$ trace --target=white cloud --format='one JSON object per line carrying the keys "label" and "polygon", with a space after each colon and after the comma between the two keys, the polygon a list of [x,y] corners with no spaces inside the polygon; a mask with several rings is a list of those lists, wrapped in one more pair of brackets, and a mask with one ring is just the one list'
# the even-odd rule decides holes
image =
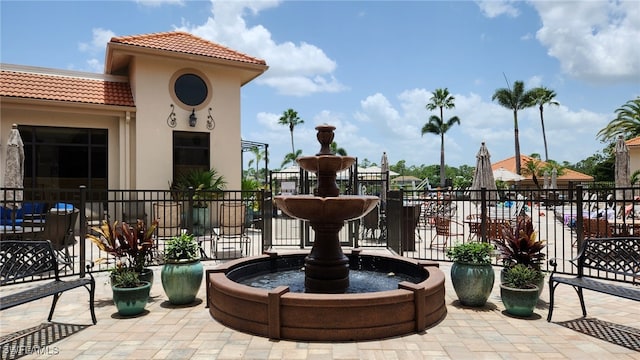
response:
{"label": "white cloud", "polygon": [[254,81],[274,88],[281,94],[301,96],[325,92],[340,92],[347,88],[332,75],[336,68],[336,63],[325,54],[323,50],[314,45],[303,42],[299,44],[289,42],[277,43],[273,40],[270,31],[261,25],[248,27],[244,19],[247,11],[254,14],[278,5],[279,1],[260,1],[256,2],[230,1],[212,1],[212,16],[202,25],[192,26],[188,24],[179,29],[263,59],[267,62],[269,70]]}
{"label": "white cloud", "polygon": [[539,14],[543,25],[537,32],[536,37],[548,50],[549,55],[558,59],[564,72],[574,77],[591,82],[620,82],[640,80],[640,8],[636,0],[630,1],[583,1],[557,2],[537,1],[531,3]]}
{"label": "white cloud", "polygon": [[90,42],[86,43],[79,43],[78,47],[80,51],[88,53],[92,55],[104,52],[106,45],[115,34],[113,31],[100,28],[93,28],[92,31],[92,38]]}
{"label": "white cloud", "polygon": [[494,18],[504,14],[511,17],[517,17],[519,14],[519,10],[512,5],[516,1],[508,0],[487,0],[483,1],[475,1],[480,8],[484,15],[490,18]]}

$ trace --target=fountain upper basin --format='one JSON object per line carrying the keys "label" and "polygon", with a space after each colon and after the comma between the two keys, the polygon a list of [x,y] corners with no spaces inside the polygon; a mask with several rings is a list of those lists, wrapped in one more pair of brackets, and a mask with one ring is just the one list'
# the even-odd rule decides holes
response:
{"label": "fountain upper basin", "polygon": [[371,211],[375,207],[379,200],[378,196],[342,195],[338,197],[317,197],[310,195],[284,195],[274,197],[275,203],[283,212],[292,217],[313,222],[342,222],[348,220],[356,219],[365,215]]}

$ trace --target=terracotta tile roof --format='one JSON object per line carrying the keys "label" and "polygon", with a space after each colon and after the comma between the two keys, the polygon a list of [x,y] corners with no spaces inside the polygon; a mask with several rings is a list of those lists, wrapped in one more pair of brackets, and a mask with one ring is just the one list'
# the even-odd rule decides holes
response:
{"label": "terracotta tile roof", "polygon": [[136,35],[111,38],[111,42],[169,51],[210,57],[215,58],[248,63],[259,65],[266,65],[265,60],[255,58],[231,49],[184,32],[176,31],[178,32],[166,32],[141,35]]}
{"label": "terracotta tile roof", "polygon": [[[567,168],[563,168],[564,173],[556,178],[559,180],[588,181],[593,181],[593,177]],[[502,167],[512,172],[516,172],[515,160],[515,156],[493,163],[492,164],[492,169],[495,170]],[[520,155],[521,163],[521,167],[524,167],[526,162],[533,160],[533,158],[525,155]],[[546,165],[545,161],[540,160],[540,166]],[[530,179],[533,177],[523,175],[526,179]]]}
{"label": "terracotta tile roof", "polygon": [[637,137],[627,140],[626,141],[627,146],[640,146],[640,137]]}
{"label": "terracotta tile roof", "polygon": [[129,83],[125,82],[118,82],[87,78],[30,72],[26,71],[0,70],[0,96],[61,101],[107,105],[128,106],[135,106]]}

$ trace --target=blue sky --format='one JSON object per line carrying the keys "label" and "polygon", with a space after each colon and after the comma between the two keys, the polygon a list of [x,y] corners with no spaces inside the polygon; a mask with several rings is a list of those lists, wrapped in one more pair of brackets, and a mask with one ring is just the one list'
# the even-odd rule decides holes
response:
{"label": "blue sky", "polygon": [[[325,122],[337,126],[335,141],[351,155],[377,164],[385,150],[392,164],[404,159],[408,165],[439,164],[440,138],[432,134],[421,135],[420,129],[434,113],[425,109],[433,90],[446,87],[455,97],[455,108],[444,112],[445,119],[458,115],[462,123],[445,133],[446,163],[452,166],[475,165],[475,155],[484,140],[495,162],[514,155],[513,114],[490,99],[496,90],[521,79],[527,89],[542,85],[556,91],[560,107],[545,107],[545,125],[550,159],[575,163],[605,148],[596,138],[596,133],[615,117],[614,110],[640,94],[640,3],[636,1],[438,1],[86,1],[0,1],[1,31],[0,62],[4,63],[103,73],[105,46],[111,37],[181,30],[266,60],[270,70],[242,88],[242,139],[269,143],[271,169],[279,167],[285,154],[291,151],[289,128],[276,123],[287,108],[294,108],[305,122],[294,129],[294,143],[306,156],[318,152],[314,126]],[[519,111],[521,154],[544,153],[539,114],[536,108]]]}

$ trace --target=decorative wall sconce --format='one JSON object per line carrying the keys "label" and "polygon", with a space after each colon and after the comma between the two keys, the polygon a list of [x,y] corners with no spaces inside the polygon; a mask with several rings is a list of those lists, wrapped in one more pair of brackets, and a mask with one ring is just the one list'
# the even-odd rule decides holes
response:
{"label": "decorative wall sconce", "polygon": [[215,122],[211,114],[212,108],[210,107],[209,109],[208,107],[207,125],[207,129],[212,130],[215,128]]}
{"label": "decorative wall sconce", "polygon": [[172,128],[175,128],[177,124],[176,115],[174,111],[174,105],[170,103],[171,111],[167,119],[167,125]]}
{"label": "decorative wall sconce", "polygon": [[196,126],[197,118],[195,114],[195,109],[192,109],[192,113],[189,117],[189,125],[190,127],[194,127]]}

